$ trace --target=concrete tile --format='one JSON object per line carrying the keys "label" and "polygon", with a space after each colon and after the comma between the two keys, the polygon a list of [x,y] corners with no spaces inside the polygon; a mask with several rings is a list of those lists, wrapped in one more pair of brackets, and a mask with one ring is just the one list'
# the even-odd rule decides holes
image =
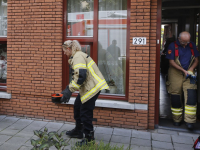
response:
{"label": "concrete tile", "polygon": [[178,136],[184,136],[189,137],[187,136],[191,137],[196,140],[199,136],[199,134],[190,133],[182,132],[177,133],[180,135]]}
{"label": "concrete tile", "polygon": [[6,117],[5,115],[0,115],[0,121]]}
{"label": "concrete tile", "polygon": [[136,145],[141,146],[141,145],[145,147],[151,147],[151,140],[144,139],[136,138],[131,138],[131,145]]}
{"label": "concrete tile", "polygon": [[136,145],[131,145],[130,148],[130,150],[151,150],[151,147],[140,146]]}
{"label": "concrete tile", "polygon": [[151,133],[143,131],[132,130],[132,137],[137,138],[144,139],[151,140]]}
{"label": "concrete tile", "polygon": [[113,128],[99,127],[97,127],[95,131],[97,133],[110,134],[114,133],[113,132]]}
{"label": "concrete tile", "polygon": [[21,146],[19,150],[29,150],[33,148],[33,146]]}
{"label": "concrete tile", "polygon": [[12,137],[13,136],[4,135],[0,135],[0,146],[2,144]]}
{"label": "concrete tile", "polygon": [[26,138],[20,137],[14,137],[10,138],[7,142],[6,140],[6,143],[16,145],[22,145],[28,140]]}
{"label": "concrete tile", "polygon": [[126,136],[131,137],[131,132],[133,131],[129,129],[115,128],[114,127],[113,134],[114,135]]}
{"label": "concrete tile", "polygon": [[0,132],[7,128],[12,124],[10,123],[6,123],[0,122]]}
{"label": "concrete tile", "polygon": [[191,147],[193,147],[193,144],[189,144],[188,146],[188,144],[184,144],[174,143],[174,149],[177,150],[193,150],[195,149]]}
{"label": "concrete tile", "polygon": [[27,127],[36,127],[41,128],[48,124],[48,122],[40,121],[34,121]]}
{"label": "concrete tile", "polygon": [[0,136],[1,134],[5,135],[8,135],[12,136],[19,132],[20,130],[15,129],[17,130],[13,129],[6,128],[6,129],[0,132]]}
{"label": "concrete tile", "polygon": [[29,139],[34,135],[33,131],[32,133],[22,132],[20,132],[15,135],[13,136],[19,137],[23,137]]}
{"label": "concrete tile", "polygon": [[125,137],[114,135],[112,135],[111,140],[111,142],[120,143],[126,144],[130,144],[130,141],[131,137]]}
{"label": "concrete tile", "polygon": [[111,136],[112,135],[107,134],[95,133],[94,131],[94,134],[95,140],[102,141],[100,140],[110,142]]}
{"label": "concrete tile", "polygon": [[60,133],[65,130],[67,131],[71,130],[75,128],[75,124],[65,124],[59,129],[58,133]]}
{"label": "concrete tile", "polygon": [[11,126],[13,126],[17,128],[21,129],[27,126],[33,122],[33,120],[21,119],[20,120],[16,120],[18,121],[16,122]]}
{"label": "concrete tile", "polygon": [[130,145],[129,144],[125,144],[121,143],[110,142],[110,146],[112,147],[116,147],[120,148],[123,147],[123,150],[128,150]]}
{"label": "concrete tile", "polygon": [[172,135],[172,139],[173,143],[178,143],[189,144],[193,144],[194,142],[192,137],[188,137],[175,135]]}
{"label": "concrete tile", "polygon": [[176,131],[167,130],[163,129],[158,129],[158,133],[170,135],[178,135],[178,132]]}
{"label": "concrete tile", "polygon": [[152,141],[152,147],[155,148],[159,148],[164,149],[173,150],[173,146],[172,143],[163,142],[157,141]]}
{"label": "concrete tile", "polygon": [[1,123],[7,123],[12,124],[18,120],[19,120],[19,118],[13,117],[7,117],[3,119],[2,118]]}
{"label": "concrete tile", "polygon": [[50,128],[60,129],[64,124],[64,123],[50,122],[46,125],[45,126],[45,127]]}
{"label": "concrete tile", "polygon": [[0,150],[18,150],[21,146],[22,145],[18,145],[7,143],[5,143],[0,146]]}
{"label": "concrete tile", "polygon": [[[46,132],[54,132],[52,131],[58,132],[59,129],[53,128],[46,128],[49,130]],[[44,126],[41,130],[40,128],[40,131],[44,132],[45,127]]]}
{"label": "concrete tile", "polygon": [[163,149],[159,148],[152,148],[152,150],[167,150],[165,149],[161,148]]}
{"label": "concrete tile", "polygon": [[161,141],[171,143],[171,136],[169,135],[164,134],[152,133],[152,140],[157,141]]}

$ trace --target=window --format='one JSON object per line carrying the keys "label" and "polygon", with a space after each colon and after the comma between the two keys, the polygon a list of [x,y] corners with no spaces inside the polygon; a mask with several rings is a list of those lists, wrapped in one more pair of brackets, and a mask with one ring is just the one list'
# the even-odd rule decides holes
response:
{"label": "window", "polygon": [[[128,12],[130,5],[128,6],[129,0],[113,0],[109,1],[103,0],[96,1],[92,0],[66,0],[64,3],[64,12],[66,12],[64,15],[64,33],[63,37],[64,41],[69,40],[78,40],[82,46],[82,51],[90,54],[90,55],[97,64],[105,79],[109,85],[111,91],[102,90],[100,98],[107,98],[114,99],[127,100],[128,74],[128,55],[127,51],[129,35],[127,31],[130,28],[128,23],[129,17]],[[66,56],[63,56],[63,89],[70,82],[71,78],[69,75],[70,69],[67,64],[67,60]]]}
{"label": "window", "polygon": [[0,91],[6,91],[6,87],[7,71],[7,0],[0,0]]}

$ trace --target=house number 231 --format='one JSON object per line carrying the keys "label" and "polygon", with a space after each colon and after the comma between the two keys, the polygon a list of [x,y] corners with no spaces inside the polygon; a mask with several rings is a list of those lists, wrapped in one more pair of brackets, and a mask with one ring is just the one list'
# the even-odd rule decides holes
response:
{"label": "house number 231", "polygon": [[146,37],[133,37],[133,45],[146,45]]}

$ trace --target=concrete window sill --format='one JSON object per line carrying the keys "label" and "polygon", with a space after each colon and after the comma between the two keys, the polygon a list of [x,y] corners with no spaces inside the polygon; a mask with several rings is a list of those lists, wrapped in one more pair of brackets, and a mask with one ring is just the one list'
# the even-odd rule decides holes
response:
{"label": "concrete window sill", "polygon": [[[123,101],[108,100],[104,99],[97,99],[95,107],[99,107],[112,108],[122,109],[133,110],[148,110],[148,105],[146,104],[131,103]],[[75,97],[71,97],[69,103],[65,103],[67,104],[74,105]]]}
{"label": "concrete window sill", "polygon": [[10,94],[6,92],[0,92],[0,99],[11,99],[11,94]]}

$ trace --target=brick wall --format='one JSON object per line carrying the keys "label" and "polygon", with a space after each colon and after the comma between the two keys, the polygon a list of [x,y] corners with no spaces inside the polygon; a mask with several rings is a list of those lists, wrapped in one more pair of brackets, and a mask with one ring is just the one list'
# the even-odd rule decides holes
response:
{"label": "brick wall", "polygon": [[[12,100],[0,100],[0,114],[19,116],[52,120],[58,120],[74,122],[73,115],[73,105],[52,104],[50,95],[61,91],[62,81],[62,20],[63,22],[62,16],[63,0],[8,0],[8,31],[7,42],[8,46],[7,51],[8,64],[7,73],[7,92],[12,94]],[[142,129],[153,128],[154,124],[154,117],[155,73],[155,62],[156,10],[156,0],[131,0],[130,41],[130,73],[129,77],[130,81],[129,88],[129,102],[136,103],[148,104],[149,108],[149,111],[141,110],[127,110],[95,107],[94,116],[99,121],[95,123],[101,125],[128,128]],[[136,46],[132,45],[132,37],[147,37],[147,44],[142,46]]]}

